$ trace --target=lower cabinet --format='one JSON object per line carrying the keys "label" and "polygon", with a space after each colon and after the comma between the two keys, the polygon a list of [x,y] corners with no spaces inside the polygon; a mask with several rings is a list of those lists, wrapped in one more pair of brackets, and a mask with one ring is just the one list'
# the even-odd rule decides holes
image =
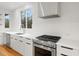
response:
{"label": "lower cabinet", "polygon": [[25,46],[23,41],[19,40],[18,40],[16,49],[20,54],[25,55]]}
{"label": "lower cabinet", "polygon": [[[24,56],[32,56],[33,55],[32,51],[33,53],[32,48],[32,41],[28,42],[27,39],[17,36],[11,36],[11,45],[10,45],[12,49],[13,49],[18,52]],[[25,40],[26,40],[26,41],[25,42]]]}
{"label": "lower cabinet", "polygon": [[10,34],[6,33],[3,33],[3,44],[7,44],[5,45],[10,46]]}
{"label": "lower cabinet", "polygon": [[23,55],[25,55],[25,47],[24,49],[25,45],[24,47],[24,42],[16,37],[17,36],[13,37],[15,36],[11,37],[11,45],[10,45],[12,49],[13,49]]}
{"label": "lower cabinet", "polygon": [[79,56],[79,50],[74,48],[63,45],[57,45],[57,56]]}
{"label": "lower cabinet", "polygon": [[10,47],[14,49],[15,49],[15,44],[17,44],[13,42],[15,42],[15,39],[11,37],[10,41],[11,39],[11,42]]}
{"label": "lower cabinet", "polygon": [[25,45],[25,55],[28,56],[33,56],[33,49],[32,51],[33,47],[31,43],[26,42]]}
{"label": "lower cabinet", "polygon": [[3,33],[0,33],[0,45],[3,45]]}
{"label": "lower cabinet", "polygon": [[16,39],[16,37],[11,35],[11,40],[10,38],[11,42],[10,47],[15,50],[18,51],[18,47],[19,49],[18,44],[18,39]]}

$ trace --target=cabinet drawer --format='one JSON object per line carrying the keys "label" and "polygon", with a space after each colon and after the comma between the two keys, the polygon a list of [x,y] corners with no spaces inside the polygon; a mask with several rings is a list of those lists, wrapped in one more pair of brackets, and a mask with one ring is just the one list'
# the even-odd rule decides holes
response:
{"label": "cabinet drawer", "polygon": [[31,43],[27,43],[26,41],[25,46],[25,56],[33,56],[33,45],[32,47]]}
{"label": "cabinet drawer", "polygon": [[57,54],[59,54],[63,56],[73,56],[75,54],[75,50],[72,48],[64,46],[57,46]]}
{"label": "cabinet drawer", "polygon": [[23,36],[24,42],[26,42],[31,43],[32,41],[32,39],[24,37]]}
{"label": "cabinet drawer", "polygon": [[24,55],[25,53],[25,47],[23,41],[19,40],[18,41],[18,45],[17,49],[20,54]]}
{"label": "cabinet drawer", "polygon": [[12,36],[11,34],[10,39],[15,39],[15,36]]}
{"label": "cabinet drawer", "polygon": [[31,43],[33,41],[29,38],[27,38],[20,36],[16,37],[19,39],[17,40],[22,40],[22,41]]}

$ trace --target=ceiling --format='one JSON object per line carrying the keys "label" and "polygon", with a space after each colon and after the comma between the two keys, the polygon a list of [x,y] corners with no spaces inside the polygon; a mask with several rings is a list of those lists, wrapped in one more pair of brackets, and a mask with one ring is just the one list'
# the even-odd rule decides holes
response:
{"label": "ceiling", "polygon": [[15,9],[18,8],[25,6],[27,3],[28,2],[0,2],[0,10],[3,10],[1,9],[6,10],[10,10],[10,11]]}

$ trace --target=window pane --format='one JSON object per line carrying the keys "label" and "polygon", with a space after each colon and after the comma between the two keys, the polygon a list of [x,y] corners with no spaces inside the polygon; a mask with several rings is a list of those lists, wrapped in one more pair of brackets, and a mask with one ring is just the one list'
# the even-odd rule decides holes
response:
{"label": "window pane", "polygon": [[26,28],[26,12],[25,11],[21,11],[21,26],[22,28]]}
{"label": "window pane", "polygon": [[9,24],[10,16],[7,14],[5,14],[5,28],[9,28]]}
{"label": "window pane", "polygon": [[27,12],[26,16],[27,14],[27,28],[32,28],[32,10],[31,9],[27,9],[26,12]]}

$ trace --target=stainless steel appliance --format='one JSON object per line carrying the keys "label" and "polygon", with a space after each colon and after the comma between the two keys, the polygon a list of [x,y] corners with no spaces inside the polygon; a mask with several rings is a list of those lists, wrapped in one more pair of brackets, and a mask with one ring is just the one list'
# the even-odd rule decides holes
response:
{"label": "stainless steel appliance", "polygon": [[56,56],[56,43],[59,41],[60,37],[58,36],[45,35],[40,36],[36,37],[37,38],[33,40],[34,48],[35,56]]}

